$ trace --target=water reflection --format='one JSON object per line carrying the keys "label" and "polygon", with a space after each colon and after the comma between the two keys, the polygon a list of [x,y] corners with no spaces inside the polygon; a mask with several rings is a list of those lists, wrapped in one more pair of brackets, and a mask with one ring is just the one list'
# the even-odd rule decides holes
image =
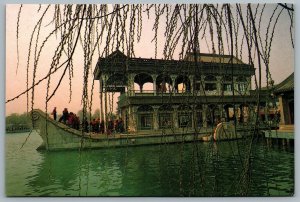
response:
{"label": "water reflection", "polygon": [[294,162],[293,151],[276,148],[269,148],[261,141],[250,144],[249,140],[215,143],[198,143],[163,145],[140,147],[118,148],[85,151],[43,152],[38,154],[41,155],[40,162],[32,163],[31,168],[37,171],[26,176],[27,195],[68,196],[263,196],[274,195],[287,196],[292,194],[294,189]]}

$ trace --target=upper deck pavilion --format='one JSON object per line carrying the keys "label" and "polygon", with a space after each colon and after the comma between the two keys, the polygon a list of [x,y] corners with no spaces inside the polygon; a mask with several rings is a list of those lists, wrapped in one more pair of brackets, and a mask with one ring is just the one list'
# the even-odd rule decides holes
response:
{"label": "upper deck pavilion", "polygon": [[166,59],[138,58],[129,57],[124,54],[121,51],[117,50],[112,53],[106,57],[100,57],[95,68],[94,73],[94,79],[99,80],[101,74],[110,74],[119,73],[123,74],[130,73],[141,73],[141,72],[149,74],[168,74],[205,75],[211,74],[216,75],[237,75],[250,76],[254,75],[255,69],[252,65],[245,64],[240,60],[235,57],[231,57],[230,55],[222,55],[203,53],[187,53],[186,57],[182,60]]}

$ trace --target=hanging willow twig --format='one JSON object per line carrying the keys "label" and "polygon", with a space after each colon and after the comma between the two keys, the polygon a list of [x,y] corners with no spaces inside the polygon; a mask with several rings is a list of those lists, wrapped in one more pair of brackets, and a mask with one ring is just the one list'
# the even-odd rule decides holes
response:
{"label": "hanging willow twig", "polygon": [[[41,16],[34,25],[34,28],[30,34],[26,68],[26,89],[13,98],[6,101],[7,104],[27,93],[27,110],[28,112],[29,95],[31,90],[31,109],[33,109],[36,96],[35,88],[47,78],[45,102],[47,113],[49,101],[55,96],[63,81],[67,79],[69,84],[69,103],[74,95],[74,75],[78,70],[82,72],[82,84],[81,99],[83,116],[82,121],[86,121],[88,114],[91,122],[94,90],[94,84],[92,66],[95,57],[107,57],[116,50],[120,50],[131,59],[139,54],[135,45],[143,40],[144,28],[148,26],[149,20],[153,33],[146,33],[151,39],[154,45],[154,57],[157,58],[161,56],[168,60],[177,57],[181,60],[185,59],[188,53],[194,52],[195,68],[185,67],[193,76],[202,66],[200,52],[209,52],[213,54],[230,55],[229,61],[231,76],[233,78],[233,67],[234,59],[248,55],[248,64],[252,66],[257,65],[259,71],[255,77],[255,87],[259,90],[263,85],[262,72],[266,71],[266,80],[272,80],[269,66],[272,45],[282,12],[286,10],[291,22],[290,27],[290,34],[293,47],[293,8],[285,4],[278,4],[273,7],[273,11],[266,24],[262,22],[266,16],[266,11],[267,4],[261,5],[246,5],[236,4],[235,8],[228,4],[222,5],[206,4],[202,5],[190,4],[179,4],[173,5],[163,4],[139,5],[118,4],[114,5],[55,5],[39,6],[38,12],[41,12]],[[196,169],[191,171],[188,184],[193,188],[187,193],[192,196],[199,191],[199,187],[204,188],[207,182],[205,178],[206,174],[203,170],[210,157],[215,164],[211,166],[216,172],[220,172],[220,153],[214,151],[212,146],[205,156],[199,152],[197,145],[195,143],[191,161],[193,165],[197,164]],[[241,173],[236,176],[239,185],[232,183],[228,189],[240,189],[241,195],[247,195],[251,182],[252,166],[251,155],[253,151],[253,140],[251,140],[243,157],[238,146],[238,161],[241,165]],[[114,94],[107,91],[106,81],[110,78],[105,77],[100,86],[101,119],[105,121],[105,131],[107,126],[108,115],[112,115],[115,106]],[[57,47],[52,52],[46,51],[52,61],[49,67],[45,69],[46,75],[41,78],[37,78],[37,73],[41,68],[41,55],[45,52],[46,46],[56,36]],[[178,171],[180,187],[180,194],[185,195],[186,193],[183,188],[184,162],[183,141],[180,145],[180,166]],[[197,104],[208,105],[208,98],[205,94],[205,88],[202,80],[199,87],[204,93],[204,98],[199,103],[191,96],[184,100],[184,104],[191,104],[193,110]],[[22,31],[20,25],[21,13],[26,6],[21,5],[18,12],[17,31],[17,71],[19,67],[19,38]],[[74,58],[75,51],[80,49],[83,63],[82,67],[76,66]],[[41,34],[43,27],[48,27],[54,27],[44,39]],[[217,177],[211,187],[217,191],[221,189]],[[51,14],[50,23],[45,25],[44,19],[47,14]],[[234,80],[232,79],[231,84],[234,102],[235,97]],[[53,75],[58,73],[61,69],[58,81],[53,81]],[[32,84],[29,88],[29,73],[32,68]],[[258,92],[256,109],[259,110],[260,96]],[[128,78],[128,61],[126,60],[125,71]],[[202,79],[205,72],[199,72]],[[172,93],[170,93],[169,100],[171,104]],[[216,107],[207,112],[213,113]],[[51,88],[52,82],[56,82],[55,86]],[[258,123],[258,114],[254,120]],[[220,102],[225,98],[220,96]],[[162,95],[162,102],[166,101]],[[199,180],[196,173],[200,173]],[[173,90],[175,84],[171,83]],[[171,85],[168,81],[169,89]],[[235,105],[234,114],[236,115]]]}
{"label": "hanging willow twig", "polygon": [[23,5],[21,3],[19,10],[17,20],[17,29],[16,34],[17,50],[17,62],[16,73],[17,75],[19,64],[19,29],[21,13]]}

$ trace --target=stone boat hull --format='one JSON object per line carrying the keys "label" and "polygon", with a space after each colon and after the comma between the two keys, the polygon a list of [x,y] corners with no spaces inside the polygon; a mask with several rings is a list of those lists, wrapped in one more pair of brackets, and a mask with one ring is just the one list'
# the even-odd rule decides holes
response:
{"label": "stone boat hull", "polygon": [[112,135],[89,133],[85,133],[81,131],[73,129],[67,126],[62,123],[55,121],[43,112],[37,109],[32,111],[32,115],[34,124],[34,129],[36,129],[43,140],[43,142],[41,146],[36,149],[40,150],[44,150],[53,151],[57,150],[80,149],[106,148],[113,147],[120,147],[144,145],[164,144],[173,143],[177,143],[197,141],[203,141],[204,136],[205,137],[213,135],[213,130],[198,131],[192,130],[181,129],[176,131],[172,130],[156,131],[151,130],[147,131],[143,131],[143,133],[127,134],[116,134]]}

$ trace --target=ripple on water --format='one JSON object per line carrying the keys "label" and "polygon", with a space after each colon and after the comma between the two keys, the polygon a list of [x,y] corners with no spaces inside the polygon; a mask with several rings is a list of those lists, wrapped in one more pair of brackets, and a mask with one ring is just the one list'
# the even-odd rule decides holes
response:
{"label": "ripple on water", "polygon": [[[247,147],[239,146],[241,157],[235,151],[233,156],[231,151],[239,142],[226,142],[218,144],[205,143],[189,144],[180,144],[125,148],[120,148],[93,150],[80,152],[76,151],[46,152],[38,152],[34,150],[41,144],[41,140],[37,134],[33,133],[23,148],[19,149],[26,138],[26,134],[6,135],[6,194],[10,196],[231,196],[238,195],[244,191],[249,190],[248,196],[259,196],[276,195],[287,196],[293,194],[294,184],[294,157],[293,152],[281,150],[277,148],[267,148],[262,144],[256,144],[248,161],[244,157]],[[251,181],[241,177],[248,176],[245,168],[250,168],[251,174]],[[242,189],[245,184],[238,183],[241,179],[248,183],[250,189]],[[245,167],[245,162],[250,163],[251,167]]]}

